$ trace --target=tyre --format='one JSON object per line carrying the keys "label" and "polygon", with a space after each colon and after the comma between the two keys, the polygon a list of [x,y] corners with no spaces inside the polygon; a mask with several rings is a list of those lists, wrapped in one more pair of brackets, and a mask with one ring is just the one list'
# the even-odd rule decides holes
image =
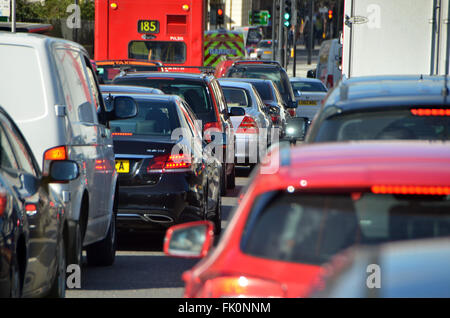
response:
{"label": "tyre", "polygon": [[72,241],[68,251],[67,252],[67,260],[68,264],[72,264],[81,265],[82,256],[82,252],[83,248],[82,249],[83,239],[83,235],[80,224],[78,221],[75,227]]}
{"label": "tyre", "polygon": [[235,166],[233,166],[232,174],[229,177],[228,175],[227,182],[227,189],[234,189],[235,187]]}
{"label": "tyre", "polygon": [[66,270],[67,266],[66,259],[66,250],[65,243],[63,238],[61,238],[59,243],[59,247],[57,253],[57,259],[58,263],[57,268],[57,272],[51,287],[48,297],[53,298],[64,298],[66,290]]}
{"label": "tyre", "polygon": [[220,181],[220,195],[222,196],[226,196],[227,192],[227,178],[225,164],[222,169]]}
{"label": "tyre", "polygon": [[88,265],[97,266],[109,266],[113,264],[115,260],[116,248],[116,215],[117,214],[113,213],[107,235],[102,241],[95,243],[91,245],[86,248]]}

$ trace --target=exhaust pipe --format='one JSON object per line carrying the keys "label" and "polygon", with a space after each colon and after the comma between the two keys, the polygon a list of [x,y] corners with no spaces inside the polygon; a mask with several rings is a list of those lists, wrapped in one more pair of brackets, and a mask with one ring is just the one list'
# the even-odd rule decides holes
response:
{"label": "exhaust pipe", "polygon": [[174,219],[168,216],[159,214],[144,214],[143,218],[147,219],[147,221],[151,222],[164,224],[169,223],[173,223],[174,221]]}

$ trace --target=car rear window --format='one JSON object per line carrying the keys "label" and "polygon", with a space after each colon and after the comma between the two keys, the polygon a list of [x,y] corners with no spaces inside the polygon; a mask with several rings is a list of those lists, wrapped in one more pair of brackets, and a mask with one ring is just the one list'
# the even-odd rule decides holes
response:
{"label": "car rear window", "polygon": [[330,260],[333,255],[355,244],[376,244],[394,241],[447,236],[450,235],[450,196],[406,195],[398,195],[363,193],[342,193],[338,194],[289,192],[267,192],[256,199],[249,217],[241,243],[241,250],[247,254],[273,260],[320,265]]}
{"label": "car rear window", "polygon": [[261,48],[271,48],[272,46],[272,42],[270,41],[262,41],[258,43],[258,47]]}
{"label": "car rear window", "polygon": [[246,91],[244,90],[245,89],[224,87],[222,85],[222,90],[225,96],[225,97],[228,107],[238,106],[245,107],[251,107],[251,102],[247,95]]}
{"label": "car rear window", "polygon": [[244,78],[257,78],[261,79],[272,80],[277,86],[281,94],[285,94],[287,90],[284,83],[283,83],[280,70],[278,68],[270,67],[247,67],[233,67],[230,71],[229,77]]}
{"label": "car rear window", "polygon": [[319,127],[314,140],[327,142],[328,141],[367,140],[397,140],[401,139],[410,140],[450,140],[450,116],[417,116],[412,114],[410,110],[387,110],[385,111],[351,113],[336,115],[324,120]]}
{"label": "car rear window", "polygon": [[299,82],[295,81],[297,82],[291,82],[294,92],[297,90],[301,92],[327,92],[327,90],[325,86],[320,82]]}
{"label": "car rear window", "polygon": [[274,100],[272,89],[268,83],[266,82],[260,82],[256,83],[255,82],[251,83],[253,84],[260,96],[262,100],[270,100],[270,101]]}
{"label": "car rear window", "polygon": [[215,111],[208,93],[205,83],[198,81],[193,81],[180,79],[166,78],[125,78],[118,78],[114,80],[114,84],[133,85],[151,87],[159,89],[166,94],[170,94],[177,95],[184,99],[189,105],[197,117],[205,123],[216,121]]}
{"label": "car rear window", "polygon": [[110,128],[112,133],[130,133],[134,135],[145,135],[170,136],[175,129],[180,127],[179,117],[175,106],[172,102],[160,101],[137,100],[138,110],[138,115],[135,117],[130,119],[113,121],[110,122]]}

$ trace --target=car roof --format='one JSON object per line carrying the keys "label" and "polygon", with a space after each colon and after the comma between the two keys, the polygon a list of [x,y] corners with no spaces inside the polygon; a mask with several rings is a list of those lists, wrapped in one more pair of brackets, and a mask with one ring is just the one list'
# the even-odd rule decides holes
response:
{"label": "car roof", "polygon": [[[401,105],[438,105],[444,103],[443,89],[445,86],[445,80],[443,76],[386,76],[364,77],[357,77],[341,81],[337,87],[332,91],[325,105],[327,107],[332,105],[339,106],[343,111],[364,108],[378,107],[382,105],[390,106]],[[449,90],[449,85],[447,84],[447,90]]]}
{"label": "car roof", "polygon": [[103,84],[99,86],[102,93],[104,92],[108,92],[112,91],[113,92],[134,93],[144,93],[161,94],[165,94],[160,90],[155,88],[140,86],[117,85],[111,84],[112,85],[107,84]]}
{"label": "car roof", "polygon": [[212,76],[200,73],[189,73],[169,72],[130,72],[132,73],[128,73],[117,76],[116,79],[119,78],[148,78],[146,77],[155,78],[169,78],[182,79],[199,80],[203,80],[207,78],[212,78]]}
{"label": "car roof", "polygon": [[304,144],[297,147],[282,147],[276,148],[269,154],[271,158],[280,158],[280,168],[272,174],[258,174],[261,179],[261,187],[267,191],[286,188],[291,185],[297,188],[311,189],[318,188],[328,188],[332,189],[343,188],[369,188],[375,185],[394,185],[445,186],[450,187],[450,142],[410,141],[366,141],[362,142],[345,142]]}
{"label": "car roof", "polygon": [[227,77],[223,77],[219,79],[219,82],[226,81],[240,82],[255,83],[265,83],[265,82],[270,84],[270,83],[274,84],[273,83],[272,81],[268,79],[250,78],[245,78]]}
{"label": "car roof", "polygon": [[[157,101],[174,101],[177,99],[181,100],[181,99],[178,95],[162,94],[140,94],[128,93],[129,94],[130,94],[132,98],[136,100]],[[127,96],[127,93],[124,92],[115,92],[111,93],[107,92],[102,93],[103,96],[108,96],[110,95],[114,97],[119,96]]]}
{"label": "car roof", "polygon": [[310,82],[321,83],[323,84],[321,80],[314,78],[297,77],[290,77],[290,82]]}

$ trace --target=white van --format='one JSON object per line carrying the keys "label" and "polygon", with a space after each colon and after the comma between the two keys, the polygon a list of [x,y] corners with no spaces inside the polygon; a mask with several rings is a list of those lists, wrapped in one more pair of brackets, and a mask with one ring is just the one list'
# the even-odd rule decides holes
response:
{"label": "white van", "polygon": [[342,50],[342,45],[338,39],[325,40],[327,41],[322,42],[319,53],[316,71],[316,78],[320,79],[328,89],[332,88],[341,78],[341,74]]}
{"label": "white van", "polygon": [[[29,144],[39,164],[43,175],[47,175],[51,160],[72,160],[78,163],[81,177],[68,183],[52,184],[52,190],[56,192],[64,203],[67,223],[63,234],[66,238],[68,264],[80,264],[83,246],[86,247],[88,262],[99,265],[109,265],[114,262],[116,241],[115,236],[115,214],[113,213],[117,190],[117,179],[111,134],[107,128],[108,122],[101,118],[116,119],[115,114],[106,113],[102,96],[87,53],[83,47],[73,42],[40,35],[0,32],[0,67],[2,75],[0,79],[0,104],[11,116],[18,125]],[[121,101],[129,102],[132,107],[137,107],[132,99],[123,97]]]}

